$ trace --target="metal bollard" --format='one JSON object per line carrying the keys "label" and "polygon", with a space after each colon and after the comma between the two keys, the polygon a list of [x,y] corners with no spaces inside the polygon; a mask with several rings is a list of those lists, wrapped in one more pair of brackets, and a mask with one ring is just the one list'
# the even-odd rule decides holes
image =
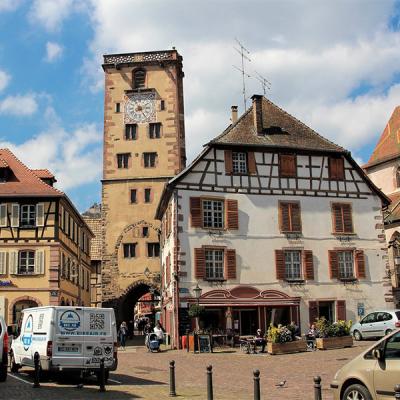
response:
{"label": "metal bollard", "polygon": [[259,370],[255,370],[253,371],[254,389],[254,400],[259,400],[261,399],[260,388],[260,372]]}
{"label": "metal bollard", "polygon": [[207,366],[207,400],[213,400],[213,391],[212,372],[212,365],[208,365],[210,366]]}
{"label": "metal bollard", "polygon": [[316,376],[315,378],[314,376],[314,399],[317,400],[322,400],[322,393],[321,378],[320,376]]}
{"label": "metal bollard", "polygon": [[400,399],[400,384],[396,384],[398,385],[395,385],[394,389],[395,391],[395,399]]}
{"label": "metal bollard", "polygon": [[100,392],[104,392],[106,391],[105,384],[105,373],[104,356],[100,361],[99,382],[100,380],[99,384],[100,388],[99,389]]}
{"label": "metal bollard", "polygon": [[40,381],[39,383],[40,377],[40,357],[39,353],[36,352],[34,355],[34,379],[33,388],[40,388]]}
{"label": "metal bollard", "polygon": [[170,361],[170,391],[169,395],[170,397],[174,397],[176,396],[175,379],[175,361],[171,360],[173,361]]}

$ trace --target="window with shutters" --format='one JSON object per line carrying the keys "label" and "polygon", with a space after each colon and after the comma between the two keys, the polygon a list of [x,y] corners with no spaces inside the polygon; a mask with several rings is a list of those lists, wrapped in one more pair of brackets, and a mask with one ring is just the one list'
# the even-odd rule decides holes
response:
{"label": "window with shutters", "polygon": [[20,209],[20,227],[27,227],[25,228],[31,227],[35,227],[36,225],[36,206],[34,205],[22,205]]}
{"label": "window with shutters", "polygon": [[224,251],[220,249],[205,249],[205,279],[210,280],[224,280]]}
{"label": "window with shutters", "polygon": [[133,72],[133,85],[134,89],[141,89],[145,88],[145,84],[146,72],[144,69],[138,69],[134,71]]}
{"label": "window with shutters", "polygon": [[343,180],[345,175],[344,172],[344,162],[343,158],[339,157],[329,157],[328,161],[329,179],[336,180]]}
{"label": "window with shutters", "polygon": [[279,202],[279,211],[280,231],[284,233],[299,233],[302,231],[301,216],[300,207],[300,203],[296,202]]}
{"label": "window with shutters", "polygon": [[244,152],[232,152],[232,162],[233,174],[246,174],[248,173],[247,164],[247,154]]}
{"label": "window with shutters", "polygon": [[352,209],[351,204],[345,203],[332,203],[332,208],[333,232],[334,233],[354,233],[352,217]]}
{"label": "window with shutters", "polygon": [[158,154],[154,152],[151,152],[147,153],[143,153],[144,161],[144,167],[147,168],[152,168],[156,166],[157,155]]}
{"label": "window with shutters", "polygon": [[296,159],[296,155],[290,154],[280,154],[279,157],[279,173],[280,177],[296,177],[297,175]]}
{"label": "window with shutters", "polygon": [[129,163],[130,153],[119,153],[121,154],[117,154],[117,167],[120,169],[126,169],[129,167]]}
{"label": "window with shutters", "polygon": [[337,253],[339,278],[342,279],[352,279],[355,277],[354,272],[354,262],[353,251],[338,251]]}
{"label": "window with shutters", "polygon": [[161,123],[149,123],[149,138],[152,139],[157,139],[161,137]]}
{"label": "window with shutters", "polygon": [[286,280],[297,280],[302,279],[302,268],[301,251],[286,251],[284,252],[285,258],[285,276]]}
{"label": "window with shutters", "polygon": [[135,258],[136,256],[136,243],[125,243],[124,242],[123,247],[124,258]]}
{"label": "window with shutters", "polygon": [[202,201],[203,217],[203,228],[221,229],[225,228],[224,227],[224,201],[218,200],[205,199]]}
{"label": "window with shutters", "polygon": [[34,274],[35,272],[35,252],[33,251],[20,251],[18,257],[18,274],[25,275]]}
{"label": "window with shutters", "polygon": [[125,140],[136,140],[137,138],[137,125],[135,124],[126,124],[125,127]]}
{"label": "window with shutters", "polygon": [[160,253],[160,244],[158,243],[147,243],[147,253],[148,257],[152,258],[156,258],[159,257]]}

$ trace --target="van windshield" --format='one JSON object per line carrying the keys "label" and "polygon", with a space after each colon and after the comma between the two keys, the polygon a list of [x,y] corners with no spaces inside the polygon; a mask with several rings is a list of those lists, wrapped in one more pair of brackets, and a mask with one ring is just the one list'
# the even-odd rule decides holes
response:
{"label": "van windshield", "polygon": [[400,320],[400,311],[396,311],[395,313],[398,319]]}

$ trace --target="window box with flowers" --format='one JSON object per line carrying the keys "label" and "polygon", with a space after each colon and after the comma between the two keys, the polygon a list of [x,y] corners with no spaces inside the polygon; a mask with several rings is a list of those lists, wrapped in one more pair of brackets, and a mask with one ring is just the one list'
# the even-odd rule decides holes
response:
{"label": "window box with flowers", "polygon": [[289,326],[278,325],[278,328],[271,325],[267,332],[267,352],[272,355],[281,354],[286,354],[298,352],[302,352],[307,351],[307,344],[305,340],[293,340],[294,336]]}
{"label": "window box with flowers", "polygon": [[322,317],[316,321],[316,328],[318,332],[319,336],[316,340],[317,349],[324,350],[351,347],[353,346],[353,339],[350,333],[350,329],[353,321],[344,321],[340,320],[334,323],[331,323]]}

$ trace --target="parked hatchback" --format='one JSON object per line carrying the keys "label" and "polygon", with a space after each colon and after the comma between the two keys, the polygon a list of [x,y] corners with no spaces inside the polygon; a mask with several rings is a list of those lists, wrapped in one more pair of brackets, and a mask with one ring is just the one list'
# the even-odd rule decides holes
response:
{"label": "parked hatchback", "polygon": [[400,327],[400,310],[383,310],[370,313],[363,318],[360,322],[354,324],[351,328],[351,333],[356,340],[361,340],[365,338],[382,337],[390,333],[394,330]]}
{"label": "parked hatchback", "polygon": [[8,340],[7,327],[3,318],[0,315],[0,382],[4,382],[5,381],[7,377],[8,357],[8,350],[9,344]]}
{"label": "parked hatchback", "polygon": [[397,330],[386,337],[382,339],[340,369],[336,374],[331,384],[335,400],[390,400],[394,398],[394,389],[395,385],[400,383],[400,330]]}

